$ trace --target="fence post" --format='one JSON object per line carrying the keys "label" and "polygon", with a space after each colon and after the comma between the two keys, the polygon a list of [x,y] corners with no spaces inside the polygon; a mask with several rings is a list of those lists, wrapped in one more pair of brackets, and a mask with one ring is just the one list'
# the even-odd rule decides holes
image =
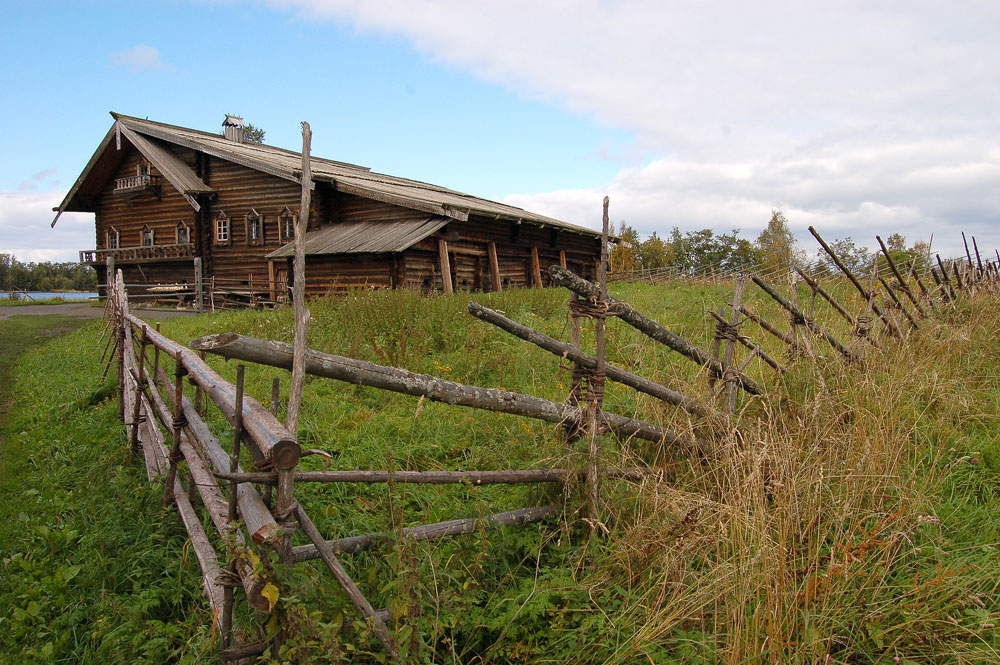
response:
{"label": "fence post", "polygon": [[196,308],[197,312],[202,313],[204,312],[204,303],[202,261],[202,257],[194,257],[194,267]]}

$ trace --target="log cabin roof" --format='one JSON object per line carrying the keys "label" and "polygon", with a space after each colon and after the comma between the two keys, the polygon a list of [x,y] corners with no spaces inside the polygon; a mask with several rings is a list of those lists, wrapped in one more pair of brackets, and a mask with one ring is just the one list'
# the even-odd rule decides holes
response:
{"label": "log cabin roof", "polygon": [[[304,250],[306,255],[401,252],[440,229],[453,220],[447,217],[432,216],[423,220],[367,221],[350,222],[331,224],[305,234]],[[294,256],[294,242],[290,242],[266,256],[268,259]]]}
{"label": "log cabin roof", "polygon": [[[211,189],[199,181],[195,173],[170,151],[171,144],[188,148],[301,184],[301,153],[263,144],[237,143],[221,135],[113,113],[115,123],[60,206],[53,225],[63,211],[94,211],[94,200],[121,160],[121,151],[113,149],[112,140],[122,135],[132,142],[197,209],[196,195],[211,193]],[[598,238],[599,232],[512,206],[423,182],[372,172],[369,168],[311,156],[310,164],[313,182],[327,182],[338,191],[429,213],[433,215],[464,221],[471,215],[508,221],[526,222]]]}

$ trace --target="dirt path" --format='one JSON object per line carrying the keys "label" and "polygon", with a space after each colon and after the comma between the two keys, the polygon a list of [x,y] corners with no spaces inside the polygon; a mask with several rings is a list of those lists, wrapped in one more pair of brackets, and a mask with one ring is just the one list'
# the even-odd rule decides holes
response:
{"label": "dirt path", "polygon": [[[53,315],[77,317],[89,319],[102,317],[104,313],[104,308],[100,306],[95,306],[88,303],[67,303],[63,304],[50,304],[32,305],[0,306],[0,321],[14,316],[25,315]],[[164,310],[157,310],[143,311],[142,317],[154,320],[179,316],[191,316],[196,312],[185,310]]]}

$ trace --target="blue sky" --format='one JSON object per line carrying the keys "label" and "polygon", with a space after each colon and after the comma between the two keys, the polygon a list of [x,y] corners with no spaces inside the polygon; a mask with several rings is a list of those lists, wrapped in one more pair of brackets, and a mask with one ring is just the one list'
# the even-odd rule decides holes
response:
{"label": "blue sky", "polygon": [[315,154],[474,193],[596,228],[603,195],[611,195],[613,219],[624,219],[644,233],[739,227],[753,238],[775,209],[783,209],[805,250],[815,250],[804,229],[812,223],[830,239],[850,235],[861,244],[873,244],[875,233],[934,241],[943,254],[958,253],[961,229],[976,235],[981,247],[1000,246],[1000,126],[1000,79],[993,70],[1000,57],[1000,3],[971,0],[810,3],[707,1],[703,3],[518,0],[470,3],[445,0],[274,0],[270,2],[0,2],[1,120],[7,130],[0,141],[0,250],[25,260],[70,260],[93,244],[92,215],[68,215],[50,231],[51,214],[112,123],[108,110],[210,131],[218,130],[224,113],[233,111],[267,130],[267,143],[298,149],[301,119],[311,122]]}

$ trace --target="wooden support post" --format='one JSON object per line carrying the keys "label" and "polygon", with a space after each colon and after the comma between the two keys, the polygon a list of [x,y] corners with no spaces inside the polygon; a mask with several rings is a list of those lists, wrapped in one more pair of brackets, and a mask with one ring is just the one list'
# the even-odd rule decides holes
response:
{"label": "wooden support post", "polygon": [[973,245],[973,249],[976,255],[978,274],[980,276],[984,275],[984,270],[983,265],[976,240],[974,236],[972,236]]}
{"label": "wooden support post", "polygon": [[[605,317],[601,315],[594,318],[596,349],[596,363],[595,368],[588,378],[588,427],[589,443],[588,476],[587,480],[590,503],[589,509],[590,525],[592,535],[599,535],[600,513],[599,499],[601,436],[600,427],[606,371]],[[608,240],[609,228],[609,197],[605,196],[603,200],[603,217],[600,261],[598,267],[598,283],[600,294],[600,303],[606,303],[608,298],[607,285]],[[533,248],[533,255],[537,260],[537,248]]]}
{"label": "wooden support post", "polygon": [[306,347],[306,336],[310,313],[305,303],[305,263],[304,238],[308,225],[310,213],[312,187],[310,150],[311,144],[311,130],[308,122],[302,122],[302,135],[303,139],[300,213],[295,219],[294,229],[295,237],[294,282],[293,289],[294,325],[294,356],[286,423],[287,430],[296,436],[304,381],[303,357]]}
{"label": "wooden support post", "polygon": [[725,413],[734,414],[736,405],[737,387],[733,370],[735,343],[734,335],[738,335],[738,328],[740,317],[740,307],[744,285],[742,277],[735,284],[731,315],[724,354],[723,364],[725,375]]}
{"label": "wooden support post", "polygon": [[[704,350],[696,346],[640,313],[626,303],[609,297],[607,301],[609,305],[608,314],[616,316],[653,339],[660,342],[702,366],[706,366],[709,371],[721,378],[723,374],[722,364],[713,358]],[[565,287],[585,298],[600,299],[600,291],[594,284],[556,265],[552,265],[549,269],[553,284]],[[741,388],[752,394],[758,395],[762,394],[762,388],[746,375],[740,374],[737,379]]]}
{"label": "wooden support post", "polygon": [[133,407],[131,415],[130,447],[132,451],[137,453],[140,448],[139,438],[140,420],[140,414],[145,420],[145,414],[141,412],[142,399],[145,389],[144,363],[145,359],[145,351],[148,340],[146,332],[146,327],[144,324],[142,331],[140,342],[140,350],[138,360],[138,370],[135,378],[136,384]]}
{"label": "wooden support post", "polygon": [[182,458],[181,447],[181,438],[185,421],[182,409],[183,391],[183,378],[186,373],[182,360],[182,355],[178,352],[175,357],[175,387],[174,402],[171,427],[173,435],[173,444],[168,459],[170,464],[165,481],[163,504],[168,505],[173,499],[173,489],[177,471],[177,465]]}
{"label": "wooden support post", "polygon": [[907,284],[891,256],[887,247],[880,237],[876,235],[876,238],[879,243],[883,253],[887,260],[887,263],[891,271],[898,281],[901,288],[916,308],[919,316],[925,318],[927,315],[922,308]]}
{"label": "wooden support post", "polygon": [[445,294],[453,294],[453,285],[451,275],[450,261],[447,241],[443,238],[439,238],[438,240],[440,267],[441,271],[443,292]]}
{"label": "wooden support post", "polygon": [[940,270],[943,292],[946,296],[946,301],[953,301],[955,298],[955,291],[952,287],[951,281],[947,270],[944,266],[939,254],[935,254],[937,263]]}
{"label": "wooden support post", "polygon": [[961,233],[968,263],[967,263],[971,268],[972,262],[971,253],[970,253],[967,239],[965,234],[963,230]]}
{"label": "wooden support post", "polygon": [[959,290],[964,290],[965,286],[958,268],[958,263],[952,259],[951,264],[956,281],[957,286]]}
{"label": "wooden support post", "polygon": [[[236,390],[236,409],[229,469],[229,473],[236,473],[239,468],[240,445],[242,437],[242,414],[245,366],[241,364],[237,367]],[[224,646],[228,647],[232,645],[233,586],[226,585],[224,592],[224,605],[222,617],[222,637]],[[227,522],[232,530],[236,530],[238,484],[231,481],[229,489]],[[227,572],[232,575],[236,575],[236,558],[233,557],[227,567]]]}
{"label": "wooden support post", "polygon": [[[717,324],[713,335],[712,358],[720,363],[722,359],[722,337],[719,326]],[[709,373],[707,378],[709,390],[714,393],[714,389],[717,378],[713,373]],[[718,314],[709,310],[709,313],[719,321],[720,319],[724,322],[725,307],[720,307]],[[725,367],[723,364],[724,372],[725,374]]]}
{"label": "wooden support post", "polygon": [[489,241],[487,245],[491,276],[491,279],[493,283],[493,291],[498,292],[502,292],[502,285],[496,248],[495,241]]}
{"label": "wooden support post", "polygon": [[561,249],[559,253],[560,265],[563,269],[567,268],[566,251]]}
{"label": "wooden support post", "polygon": [[197,312],[202,313],[204,312],[203,274],[202,257],[195,257],[193,260],[194,267],[195,289],[196,308]]}
{"label": "wooden support post", "polygon": [[[800,353],[800,334],[798,328],[799,319],[795,314],[790,312],[789,314],[790,330],[790,336],[793,341],[793,343],[789,349],[789,357],[794,359],[798,357]],[[791,292],[791,304],[798,310],[798,274],[793,272],[791,282],[792,289]]]}
{"label": "wooden support post", "polygon": [[535,287],[541,288],[542,286],[539,255],[537,246],[532,246],[531,251],[531,262],[532,278]]}
{"label": "wooden support post", "polygon": [[[204,393],[199,383],[195,383],[195,398],[194,403],[196,412],[200,416],[204,416]],[[202,350],[198,355],[202,361],[206,361],[206,353]]]}

